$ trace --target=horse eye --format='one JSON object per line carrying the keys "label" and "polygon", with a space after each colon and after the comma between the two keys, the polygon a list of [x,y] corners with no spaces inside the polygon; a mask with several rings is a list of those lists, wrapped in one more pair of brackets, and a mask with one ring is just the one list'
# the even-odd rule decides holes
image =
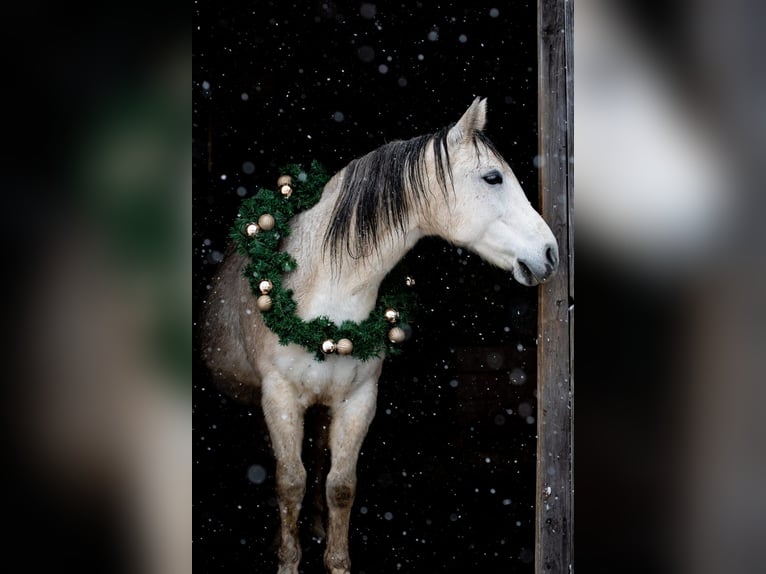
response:
{"label": "horse eye", "polygon": [[483,176],[484,182],[485,181],[490,185],[497,185],[502,184],[503,180],[502,175],[497,171],[492,171],[487,174]]}

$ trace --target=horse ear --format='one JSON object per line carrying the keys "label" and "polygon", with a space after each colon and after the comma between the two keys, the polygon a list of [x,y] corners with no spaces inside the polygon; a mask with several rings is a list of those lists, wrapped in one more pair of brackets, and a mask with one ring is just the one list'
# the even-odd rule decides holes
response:
{"label": "horse ear", "polygon": [[448,136],[448,141],[453,144],[458,144],[472,137],[474,132],[483,130],[486,124],[486,98],[482,99],[478,96],[472,103],[460,119],[450,130]]}

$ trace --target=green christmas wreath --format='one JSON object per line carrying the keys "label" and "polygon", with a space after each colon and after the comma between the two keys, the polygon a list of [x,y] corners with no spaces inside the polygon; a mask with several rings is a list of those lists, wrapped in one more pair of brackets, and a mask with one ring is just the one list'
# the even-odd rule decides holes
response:
{"label": "green christmas wreath", "polygon": [[295,343],[314,353],[317,360],[323,360],[326,355],[334,353],[349,355],[363,361],[386,354],[395,355],[401,351],[399,345],[405,338],[413,296],[411,288],[415,281],[398,266],[382,282],[375,308],[366,319],[360,322],[345,321],[338,326],[324,315],[304,322],[296,313],[297,306],[292,291],[283,286],[283,275],[296,269],[297,263],[290,254],[279,250],[280,240],[290,235],[289,220],[295,215],[315,205],[319,200],[329,176],[319,162],[313,161],[308,172],[296,164],[286,165],[278,182],[279,191],[260,189],[254,196],[243,201],[229,236],[237,243],[238,251],[250,259],[243,271],[257,297],[257,304],[264,322],[279,338],[280,345]]}

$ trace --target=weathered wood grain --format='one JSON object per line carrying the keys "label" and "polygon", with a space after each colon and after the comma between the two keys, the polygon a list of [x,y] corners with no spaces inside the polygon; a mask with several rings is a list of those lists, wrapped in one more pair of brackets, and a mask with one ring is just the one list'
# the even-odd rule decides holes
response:
{"label": "weathered wood grain", "polygon": [[573,418],[574,396],[573,363],[573,312],[574,290],[573,257],[573,52],[573,0],[538,0],[539,103],[538,108],[541,210],[559,243],[561,265],[558,272],[550,282],[540,287],[538,314],[538,425],[535,564],[537,574],[573,572]]}

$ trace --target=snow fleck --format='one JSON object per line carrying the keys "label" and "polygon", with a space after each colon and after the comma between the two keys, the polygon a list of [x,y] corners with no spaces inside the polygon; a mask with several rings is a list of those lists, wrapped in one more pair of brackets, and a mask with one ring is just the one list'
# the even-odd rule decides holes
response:
{"label": "snow fleck", "polygon": [[377,10],[376,9],[376,5],[371,3],[362,3],[360,9],[360,14],[363,18],[368,19],[373,19],[376,15]]}
{"label": "snow fleck", "polygon": [[221,173],[220,178],[222,181],[226,181],[227,179],[227,174],[222,174]]}
{"label": "snow fleck", "polygon": [[423,54],[419,54],[418,53],[417,58],[419,61],[423,61],[424,60],[424,56]]}
{"label": "snow fleck", "polygon": [[403,77],[400,77],[398,80],[398,85],[401,87],[405,87],[407,84],[407,79]]}
{"label": "snow fleck", "polygon": [[367,514],[368,510],[369,509],[365,506],[362,506],[360,509],[360,513],[363,514]]}
{"label": "snow fleck", "polygon": [[250,174],[254,173],[255,169],[253,162],[249,161],[245,161],[242,165],[242,171],[246,174]]}
{"label": "snow fleck", "polygon": [[458,38],[459,42],[462,43],[466,43],[467,41],[467,37],[465,34],[461,34]]}
{"label": "snow fleck", "polygon": [[203,90],[207,90],[206,91],[210,90],[210,83],[207,81],[203,81],[201,85],[202,85]]}
{"label": "snow fleck", "polygon": [[242,101],[248,101],[249,99],[249,94],[245,92],[243,92],[240,97]]}
{"label": "snow fleck", "polygon": [[249,481],[255,484],[261,484],[265,481],[267,474],[265,468],[259,465],[255,464],[249,467],[247,471],[247,477]]}
{"label": "snow fleck", "polygon": [[510,371],[509,377],[511,384],[516,385],[523,385],[527,380],[527,376],[525,372],[521,369],[516,367]]}
{"label": "snow fleck", "polygon": [[506,506],[510,505],[512,501],[510,501],[512,500],[507,498],[502,501],[502,503],[505,507]]}
{"label": "snow fleck", "polygon": [[450,381],[449,384],[452,388],[457,388],[459,383],[458,382],[456,379],[454,379]]}
{"label": "snow fleck", "polygon": [[383,64],[382,64],[378,66],[378,70],[381,74],[385,74],[387,73],[389,69],[387,65]]}
{"label": "snow fleck", "polygon": [[393,514],[390,512],[386,512],[384,515],[385,520],[389,521],[393,519]]}
{"label": "snow fleck", "polygon": [[239,197],[243,197],[246,195],[247,191],[245,187],[243,186],[239,186],[236,191],[236,192]]}
{"label": "snow fleck", "polygon": [[298,180],[302,182],[305,182],[307,179],[307,173],[302,171],[298,175]]}
{"label": "snow fleck", "polygon": [[429,41],[437,41],[439,36],[438,31],[436,30],[432,30],[428,33],[427,37]]}
{"label": "snow fleck", "polygon": [[490,17],[495,18],[497,18],[499,15],[499,10],[496,8],[491,8],[489,12]]}
{"label": "snow fleck", "polygon": [[503,357],[500,353],[494,352],[489,352],[486,357],[487,366],[492,369],[495,370],[499,369],[503,363]]}
{"label": "snow fleck", "polygon": [[333,115],[333,119],[337,122],[341,122],[345,120],[345,115],[340,111],[336,111]]}
{"label": "snow fleck", "polygon": [[358,48],[358,56],[361,61],[367,63],[372,62],[375,57],[375,53],[374,49],[370,46],[365,45]]}

